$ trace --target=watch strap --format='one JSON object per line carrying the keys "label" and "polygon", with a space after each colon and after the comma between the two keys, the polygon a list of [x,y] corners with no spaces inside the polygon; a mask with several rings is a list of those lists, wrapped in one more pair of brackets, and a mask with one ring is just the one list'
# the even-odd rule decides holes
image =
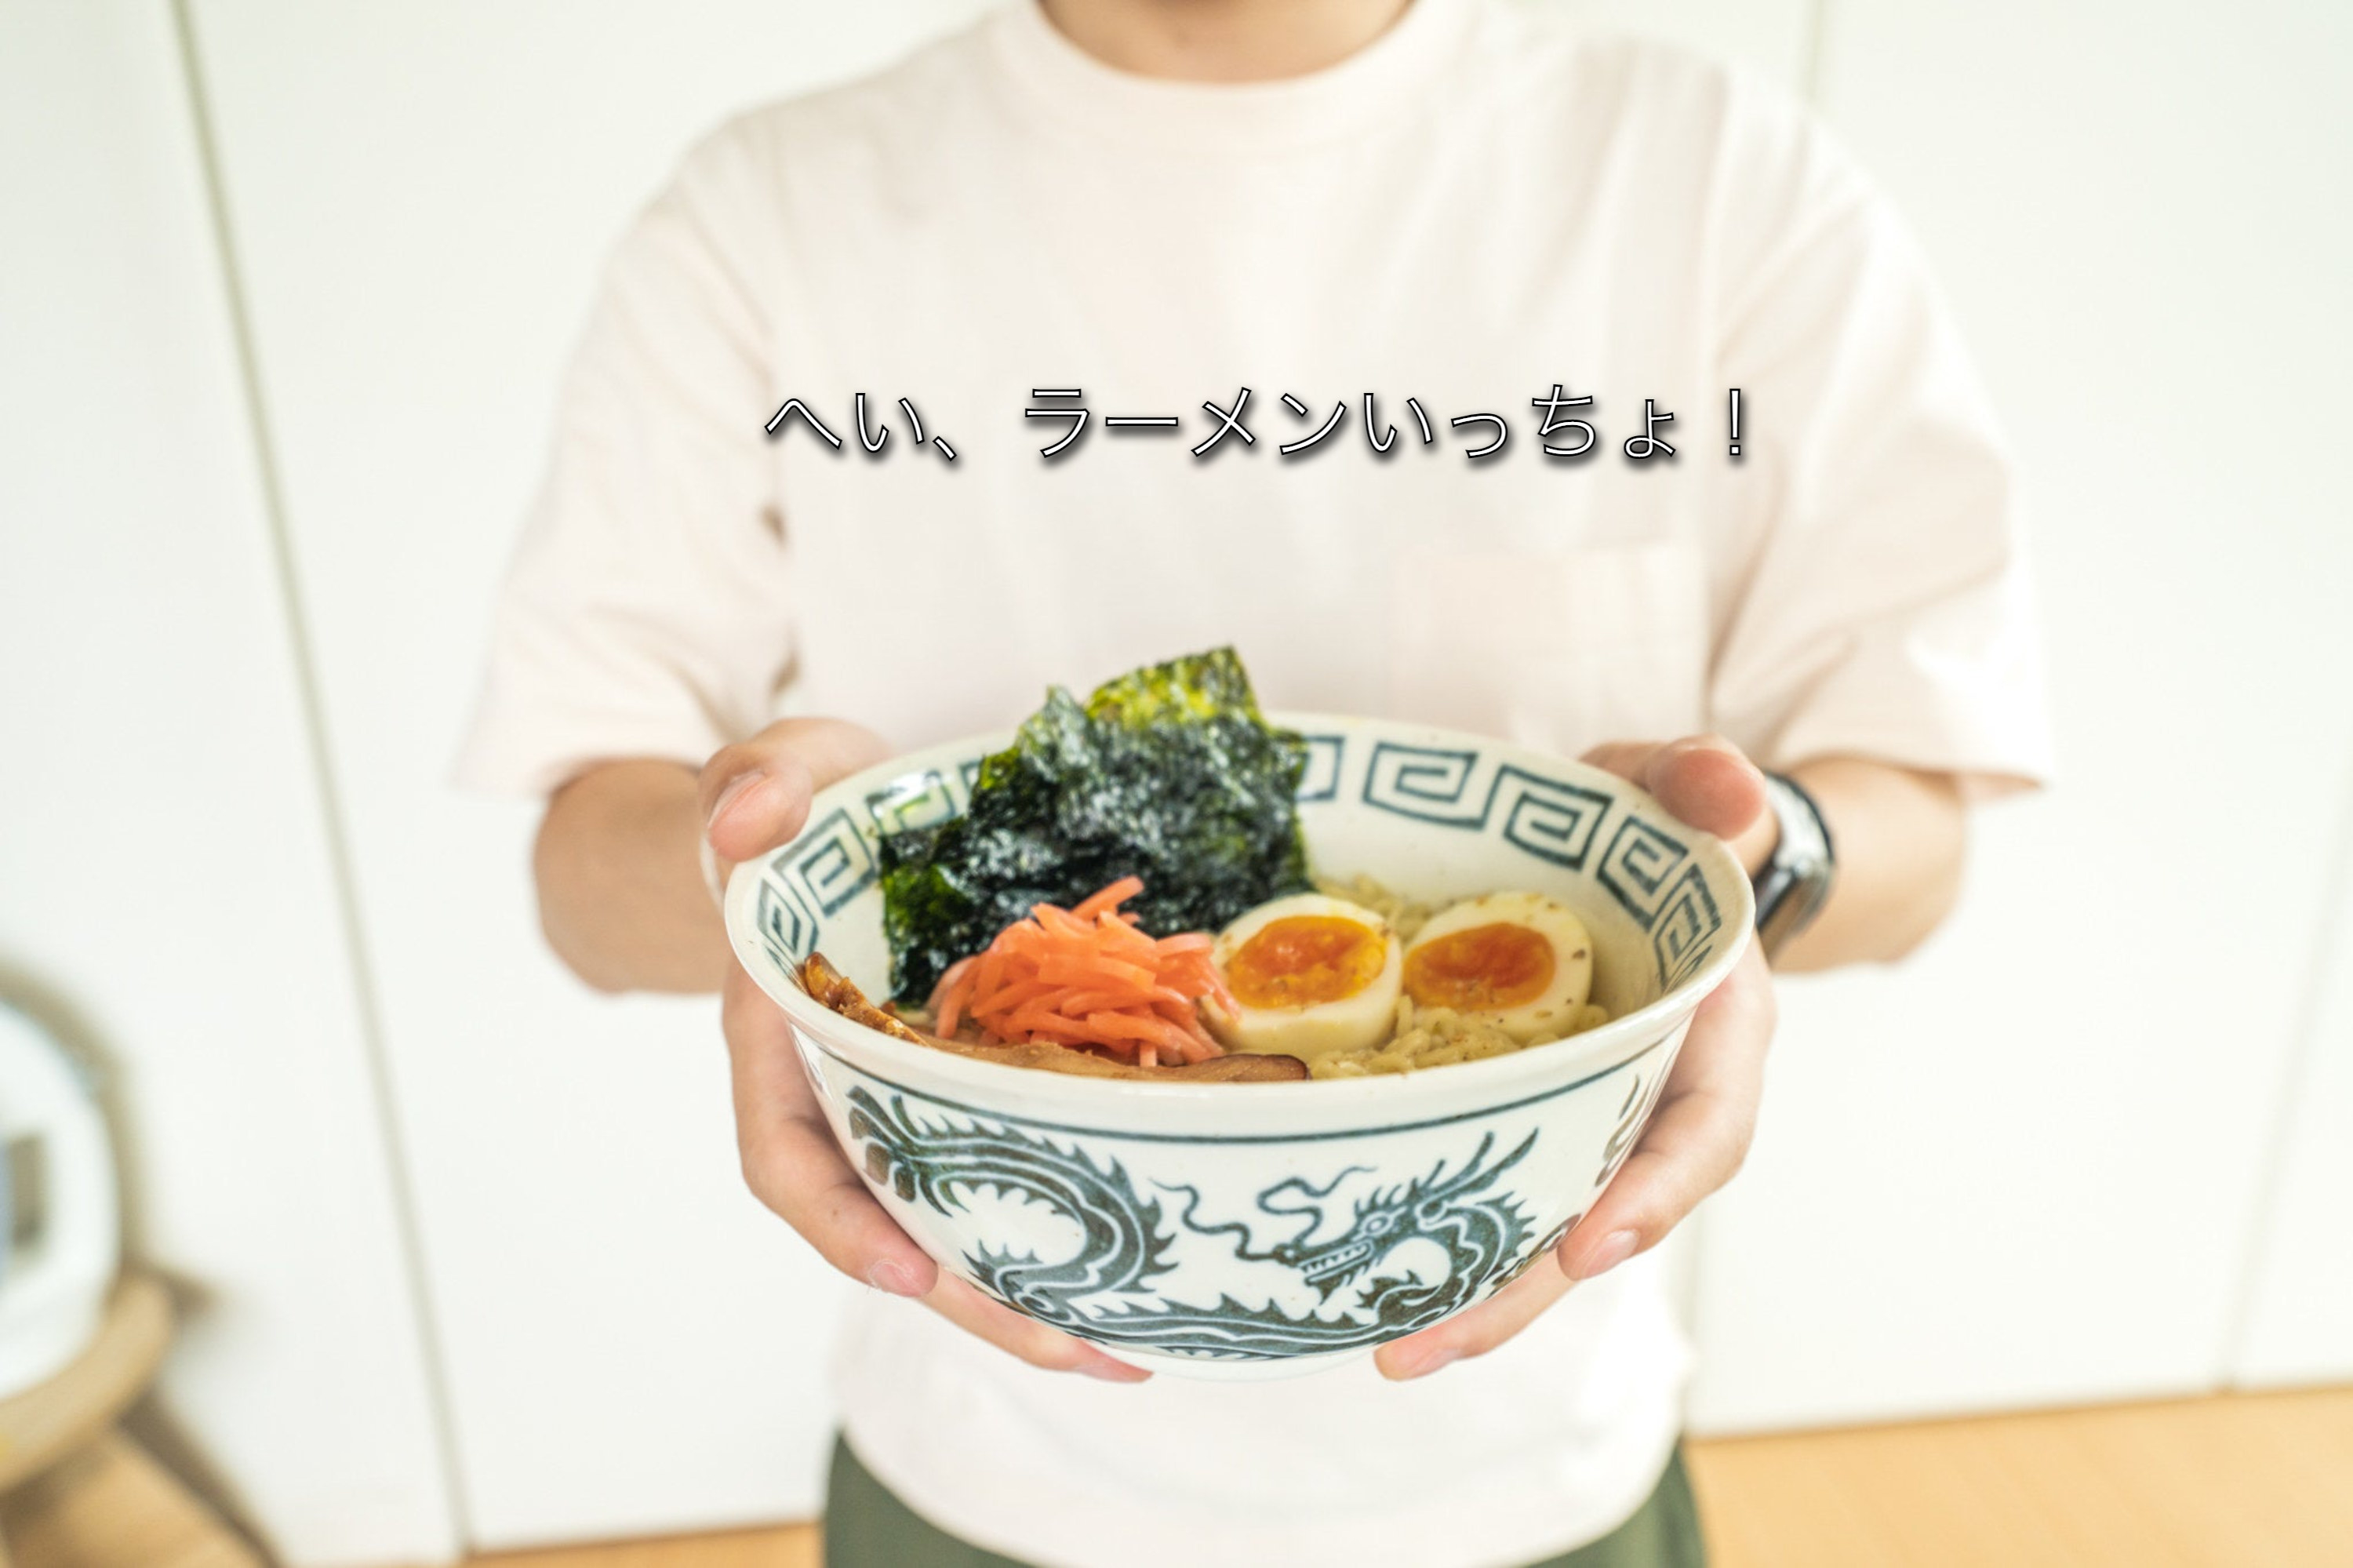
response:
{"label": "watch strap", "polygon": [[1809,791],[1785,774],[1766,773],[1767,806],[1774,811],[1780,831],[1773,853],[1753,877],[1757,936],[1768,960],[1812,922],[1830,895],[1836,866],[1834,845],[1827,821]]}

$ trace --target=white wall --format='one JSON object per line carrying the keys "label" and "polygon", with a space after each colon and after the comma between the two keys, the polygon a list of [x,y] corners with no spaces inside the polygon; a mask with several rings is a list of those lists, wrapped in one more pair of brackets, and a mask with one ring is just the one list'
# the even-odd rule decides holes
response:
{"label": "white wall", "polygon": [[2336,892],[2333,922],[2319,952],[2301,1056],[2277,1112],[2266,1200],[2258,1224],[2258,1249],[2234,1351],[2235,1382],[2253,1388],[2353,1381],[2353,831],[2347,831],[2326,865]]}
{"label": "white wall", "polygon": [[846,1286],[745,1194],[738,1173],[714,1005],[594,999],[561,972],[538,938],[523,864],[534,810],[459,799],[445,780],[478,675],[491,597],[545,448],[558,374],[609,242],[693,138],[734,107],[875,65],[969,5],[949,3],[857,11],[812,0],[607,8],[591,24],[565,4],[320,7],[278,0],[203,0],[194,10],[304,601],[309,606],[416,1200],[470,1527],[483,1544],[653,1531],[813,1512],[830,1433],[821,1357]]}
{"label": "white wall", "polygon": [[[2064,776],[2056,794],[1988,815],[1973,874],[1980,894],[1928,953],[1898,972],[1791,985],[1756,1156],[1704,1229],[1694,1423],[1709,1431],[2193,1391],[2226,1379],[2295,1044],[2340,871],[2333,852],[2353,796],[2353,723],[2334,674],[2353,667],[2353,473],[2334,458],[2348,409],[2341,368],[2353,355],[2353,216],[2322,171],[2353,154],[2353,104],[2341,89],[2353,39],[2343,8],[1838,3],[1824,35],[1820,107],[1907,211],[1942,272],[2011,430],[2034,503]],[[2353,1230],[2353,1190],[2317,1151],[2292,1175],[2311,1211],[2303,1235]],[[2316,1054],[2344,1084],[2343,1028]],[[2340,1358],[2353,1349],[2353,1315],[2329,1333]]]}
{"label": "white wall", "polygon": [[454,1547],[457,1529],[429,1409],[427,1374],[300,692],[177,48],[167,7],[152,5],[0,8],[0,988],[110,1063],[134,1185],[131,1207],[144,1259],[186,1287],[180,1341],[161,1382],[163,1411],[276,1548],[305,1564],[437,1557]]}
{"label": "white wall", "polygon": [[[315,8],[283,0],[191,0],[303,632],[286,619],[166,5],[126,3],[0,20],[0,110],[11,233],[0,276],[35,333],[0,365],[11,455],[0,471],[0,660],[57,677],[0,683],[0,792],[19,821],[144,824],[160,792],[198,823],[159,875],[145,834],[0,833],[0,962],[42,974],[124,1059],[152,1251],[212,1293],[172,1374],[173,1407],[297,1563],[431,1555],[455,1527],[490,1546],[807,1513],[828,1425],[819,1353],[845,1290],[739,1189],[714,1021],[707,1004],[589,999],[543,952],[522,870],[530,809],[461,800],[444,787],[496,578],[543,452],[556,377],[606,245],[695,134],[736,104],[855,72],[973,10],[977,0],[871,9],[751,0],[599,9],[539,3]],[[2352,1374],[2353,907],[2326,937],[2353,839],[2353,714],[2313,711],[2329,673],[2352,667],[2353,481],[2327,454],[2346,402],[2330,379],[2353,350],[2353,228],[2309,161],[2353,138],[2331,64],[2353,56],[2340,12],[2275,5],[2250,24],[2185,7],[1611,2],[1585,9],[1738,58],[1819,101],[1923,232],[2011,422],[2036,500],[2066,774],[2062,790],[1986,820],[1972,905],[1926,955],[1896,971],[1792,984],[1757,1156],[1700,1228],[1694,1423],[1727,1430]],[[186,921],[125,985],[92,863]],[[355,987],[310,745],[330,764],[373,1001]],[[412,1283],[431,1311],[457,1496],[445,1496]],[[403,1272],[394,1159],[422,1236],[418,1276]],[[300,701],[307,659],[324,706],[315,738]]]}

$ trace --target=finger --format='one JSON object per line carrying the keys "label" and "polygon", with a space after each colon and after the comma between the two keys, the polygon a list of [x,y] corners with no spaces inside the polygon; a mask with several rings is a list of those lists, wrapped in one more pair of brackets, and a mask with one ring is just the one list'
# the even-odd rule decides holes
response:
{"label": "finger", "polygon": [[863,727],[836,719],[803,718],[780,721],[748,740],[723,748],[703,766],[698,783],[698,798],[713,850],[729,861],[743,861],[765,853],[790,840],[805,823],[813,793],[888,756],[887,744]]}
{"label": "finger", "polygon": [[1662,749],[1661,743],[1645,741],[1632,742],[1620,741],[1598,746],[1584,753],[1581,761],[1636,782],[1641,781],[1644,768],[1652,755]]}
{"label": "finger", "polygon": [[837,718],[807,717],[781,720],[766,732],[786,745],[810,770],[818,788],[824,788],[889,758],[892,749],[881,736],[861,726]]}
{"label": "finger", "polygon": [[707,762],[699,783],[708,840],[715,853],[728,863],[738,863],[757,857],[790,841],[804,825],[817,785],[808,767],[788,749],[767,742],[764,736],[723,749]]}
{"label": "finger", "polygon": [[846,1275],[895,1294],[919,1297],[934,1287],[938,1266],[890,1217],[845,1159],[822,1116],[783,1014],[739,968],[727,979],[722,1015],[731,1057],[733,1093],[744,1175],[754,1194]]}
{"label": "finger", "polygon": [[1535,1259],[1523,1275],[1485,1301],[1425,1330],[1381,1347],[1376,1353],[1376,1365],[1384,1376],[1399,1382],[1428,1375],[1454,1361],[1483,1354],[1515,1336],[1567,1294],[1575,1283],[1564,1273],[1556,1248]]}
{"label": "finger", "polygon": [[1755,824],[1767,810],[1763,774],[1736,746],[1717,736],[1701,736],[1681,739],[1655,748],[1643,762],[1638,779],[1671,812],[1686,823],[1726,840],[1736,838]]}
{"label": "finger", "polygon": [[1599,1200],[1558,1247],[1562,1268],[1572,1280],[1590,1279],[1656,1245],[1704,1199],[1736,1173],[1750,1146],[1776,1012],[1770,980],[1758,951],[1752,946],[1727,980],[1701,1003],[1656,1111],[1636,1147]]}
{"label": "finger", "polygon": [[1136,1383],[1149,1380],[1151,1373],[1122,1362],[1082,1340],[1010,1309],[953,1275],[943,1273],[924,1302],[958,1327],[1034,1366],[1049,1371],[1073,1372],[1112,1382]]}

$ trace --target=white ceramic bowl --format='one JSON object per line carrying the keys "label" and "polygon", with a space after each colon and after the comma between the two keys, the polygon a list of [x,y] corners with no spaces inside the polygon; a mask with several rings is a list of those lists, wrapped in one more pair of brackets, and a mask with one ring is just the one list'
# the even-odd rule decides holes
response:
{"label": "white ceramic bowl", "polygon": [[981,758],[1008,743],[1009,734],[945,744],[893,761],[821,792],[796,841],[732,876],[725,919],[737,957],[788,1016],[837,1137],[894,1219],[944,1266],[1015,1308],[1078,1335],[1135,1365],[1202,1376],[1267,1376],[1319,1367],[1426,1327],[1489,1295],[1566,1232],[1612,1177],[1647,1119],[1697,1004],[1736,961],[1753,921],[1749,885],[1730,852],[1614,775],[1475,736],[1362,718],[1276,715],[1309,737],[1311,761],[1298,798],[1312,860],[1319,875],[1368,874],[1404,895],[1432,903],[1498,889],[1533,889],[1576,907],[1596,940],[1595,993],[1614,1022],[1565,1041],[1478,1062],[1359,1079],[1250,1085],[1139,1084],[1001,1066],[896,1040],[830,1012],[801,991],[794,968],[814,947],[879,1001],[889,991],[874,842],[881,833],[960,812]]}

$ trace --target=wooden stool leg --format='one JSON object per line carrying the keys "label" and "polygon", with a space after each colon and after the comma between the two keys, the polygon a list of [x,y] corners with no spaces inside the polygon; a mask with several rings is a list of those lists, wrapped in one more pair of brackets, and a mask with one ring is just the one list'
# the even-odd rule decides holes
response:
{"label": "wooden stool leg", "polygon": [[11,1494],[0,1510],[0,1520],[23,1568],[264,1568],[260,1559],[146,1452],[119,1432],[111,1432]]}

